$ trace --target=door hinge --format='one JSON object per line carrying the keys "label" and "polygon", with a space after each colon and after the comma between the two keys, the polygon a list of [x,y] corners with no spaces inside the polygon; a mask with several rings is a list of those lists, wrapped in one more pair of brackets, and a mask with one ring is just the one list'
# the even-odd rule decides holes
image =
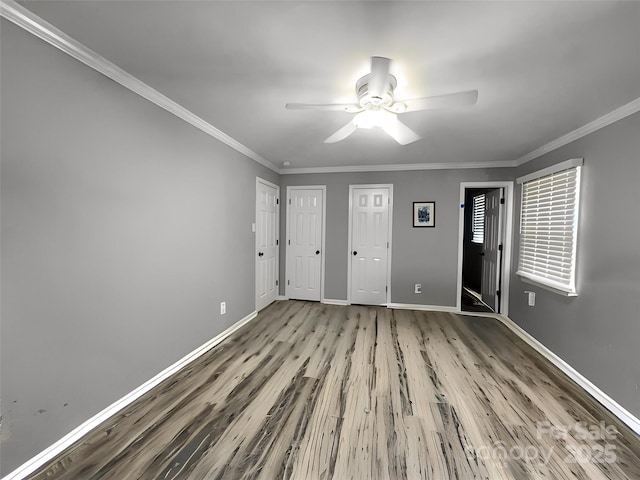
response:
{"label": "door hinge", "polygon": [[288,201],[289,205],[291,205],[291,198],[289,198]]}
{"label": "door hinge", "polygon": [[498,247],[498,250],[501,251],[503,250],[503,246],[501,243]]}
{"label": "door hinge", "polygon": [[387,248],[389,248],[389,242],[387,242]]}
{"label": "door hinge", "polygon": [[280,245],[279,244],[279,240],[277,238],[276,240],[276,246]]}
{"label": "door hinge", "polygon": [[288,240],[288,245],[291,245],[290,240]]}
{"label": "door hinge", "polygon": [[276,287],[277,286],[279,285],[279,281],[277,279],[275,282]]}
{"label": "door hinge", "polygon": [[505,198],[501,198],[500,200],[500,204],[504,205],[505,203]]}
{"label": "door hinge", "polygon": [[279,199],[276,199],[276,205],[279,205]]}
{"label": "door hinge", "polygon": [[290,285],[290,281],[288,279],[287,281],[287,285]]}
{"label": "door hinge", "polygon": [[388,292],[388,286],[385,286],[385,292]]}

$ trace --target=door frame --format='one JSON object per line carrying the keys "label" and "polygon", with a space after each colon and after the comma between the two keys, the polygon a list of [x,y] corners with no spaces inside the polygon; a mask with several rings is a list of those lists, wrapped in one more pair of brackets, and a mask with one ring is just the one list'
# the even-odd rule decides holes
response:
{"label": "door frame", "polygon": [[[286,219],[285,268],[285,277],[288,281],[286,277],[289,247],[290,233],[290,195],[292,190],[311,190],[309,189],[320,190],[323,192],[323,199],[321,225],[322,230],[321,241],[321,259],[320,298],[320,302],[324,304],[325,298],[325,291],[324,287],[325,283],[325,266],[326,256],[325,252],[326,244],[326,204],[327,200],[326,185],[312,185],[308,186],[286,186],[286,196],[287,200],[286,207]],[[285,296],[288,300],[288,285],[285,285]]]}
{"label": "door frame", "polygon": [[352,275],[351,259],[352,253],[352,224],[353,202],[353,190],[360,188],[389,188],[388,236],[389,248],[388,246],[386,281],[387,285],[386,302],[387,307],[391,302],[391,276],[392,254],[392,234],[393,230],[392,226],[393,212],[393,184],[349,184],[349,191],[348,232],[347,261],[348,270],[347,287],[347,304],[351,305]]}
{"label": "door frame", "polygon": [[279,258],[280,244],[279,246],[280,212],[280,206],[279,202],[280,196],[280,186],[260,177],[256,177],[255,199],[254,222],[252,228],[254,235],[254,273],[255,277],[254,284],[254,308],[257,313],[258,310],[258,290],[257,285],[259,273],[258,256],[257,257],[258,245],[257,225],[258,213],[258,191],[260,184],[275,188],[277,201],[276,208],[276,223],[275,227],[276,245],[275,273],[276,283],[276,301],[279,297],[279,270],[280,272]]}
{"label": "door frame", "polygon": [[491,189],[494,188],[504,188],[504,195],[505,201],[503,215],[502,242],[503,248],[502,263],[500,307],[500,315],[508,316],[512,253],[514,213],[514,181],[487,181],[483,182],[460,182],[460,204],[458,238],[458,260],[456,300],[456,309],[461,312],[463,253],[464,231],[465,224],[464,219],[464,206],[466,189],[483,188]]}

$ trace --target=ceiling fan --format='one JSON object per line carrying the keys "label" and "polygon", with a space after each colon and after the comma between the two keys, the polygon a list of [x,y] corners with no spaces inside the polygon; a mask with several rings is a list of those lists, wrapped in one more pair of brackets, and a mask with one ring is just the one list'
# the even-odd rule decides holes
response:
{"label": "ceiling fan", "polygon": [[471,105],[477,103],[478,91],[474,90],[443,95],[404,100],[395,100],[393,95],[397,82],[396,78],[390,74],[391,59],[384,57],[372,56],[371,61],[371,73],[360,78],[356,84],[356,91],[358,98],[358,104],[312,104],[290,103],[286,104],[286,109],[309,109],[329,111],[341,111],[355,114],[351,121],[325,140],[325,143],[333,143],[343,140],[359,128],[366,128],[379,127],[400,144],[405,145],[420,139],[419,135],[397,119],[397,115],[401,113],[466,105]]}

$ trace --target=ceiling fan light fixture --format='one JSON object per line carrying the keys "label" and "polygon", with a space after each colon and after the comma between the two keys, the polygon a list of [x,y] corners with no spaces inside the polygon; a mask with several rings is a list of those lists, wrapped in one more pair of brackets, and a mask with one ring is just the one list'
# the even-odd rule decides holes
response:
{"label": "ceiling fan light fixture", "polygon": [[390,112],[391,111],[395,113],[402,113],[406,111],[408,107],[405,103],[400,102],[398,103],[394,103],[388,107]]}
{"label": "ceiling fan light fixture", "polygon": [[390,106],[393,102],[393,93],[397,83],[396,78],[390,74],[387,77],[385,85],[380,93],[372,92],[370,88],[371,84],[372,75],[368,74],[359,79],[356,85],[356,89],[358,97],[358,103],[360,107],[366,110],[378,110]]}
{"label": "ceiling fan light fixture", "polygon": [[397,115],[401,113],[476,104],[478,96],[478,90],[473,90],[428,97],[417,98],[399,101],[394,100],[394,91],[398,83],[396,77],[390,73],[391,59],[384,57],[373,56],[371,60],[371,73],[363,76],[356,82],[356,92],[358,99],[358,103],[352,104],[310,104],[290,103],[285,105],[287,109],[310,109],[330,111],[341,111],[355,114],[354,118],[325,140],[325,143],[335,143],[343,140],[360,128],[367,129],[379,127],[401,145],[407,145],[421,139],[419,135],[398,119]]}
{"label": "ceiling fan light fixture", "polygon": [[355,115],[353,119],[353,122],[357,128],[369,129],[373,127],[379,127],[383,128],[391,123],[398,122],[397,115],[386,110],[366,110]]}

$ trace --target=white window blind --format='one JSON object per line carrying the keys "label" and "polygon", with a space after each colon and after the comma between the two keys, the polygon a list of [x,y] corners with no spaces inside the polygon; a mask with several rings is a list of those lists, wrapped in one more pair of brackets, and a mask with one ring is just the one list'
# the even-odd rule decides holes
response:
{"label": "white window blind", "polygon": [[576,259],[576,244],[578,225],[579,203],[580,165],[572,166],[578,162],[574,160],[560,164],[560,168],[568,164],[570,168],[551,172],[545,171],[542,176],[536,178],[532,175],[527,176],[522,183],[522,194],[519,265],[517,273],[521,276],[571,295],[576,295],[575,275]]}
{"label": "white window blind", "polygon": [[481,194],[473,197],[472,224],[472,242],[482,244],[484,240],[484,228],[485,206],[485,195]]}

